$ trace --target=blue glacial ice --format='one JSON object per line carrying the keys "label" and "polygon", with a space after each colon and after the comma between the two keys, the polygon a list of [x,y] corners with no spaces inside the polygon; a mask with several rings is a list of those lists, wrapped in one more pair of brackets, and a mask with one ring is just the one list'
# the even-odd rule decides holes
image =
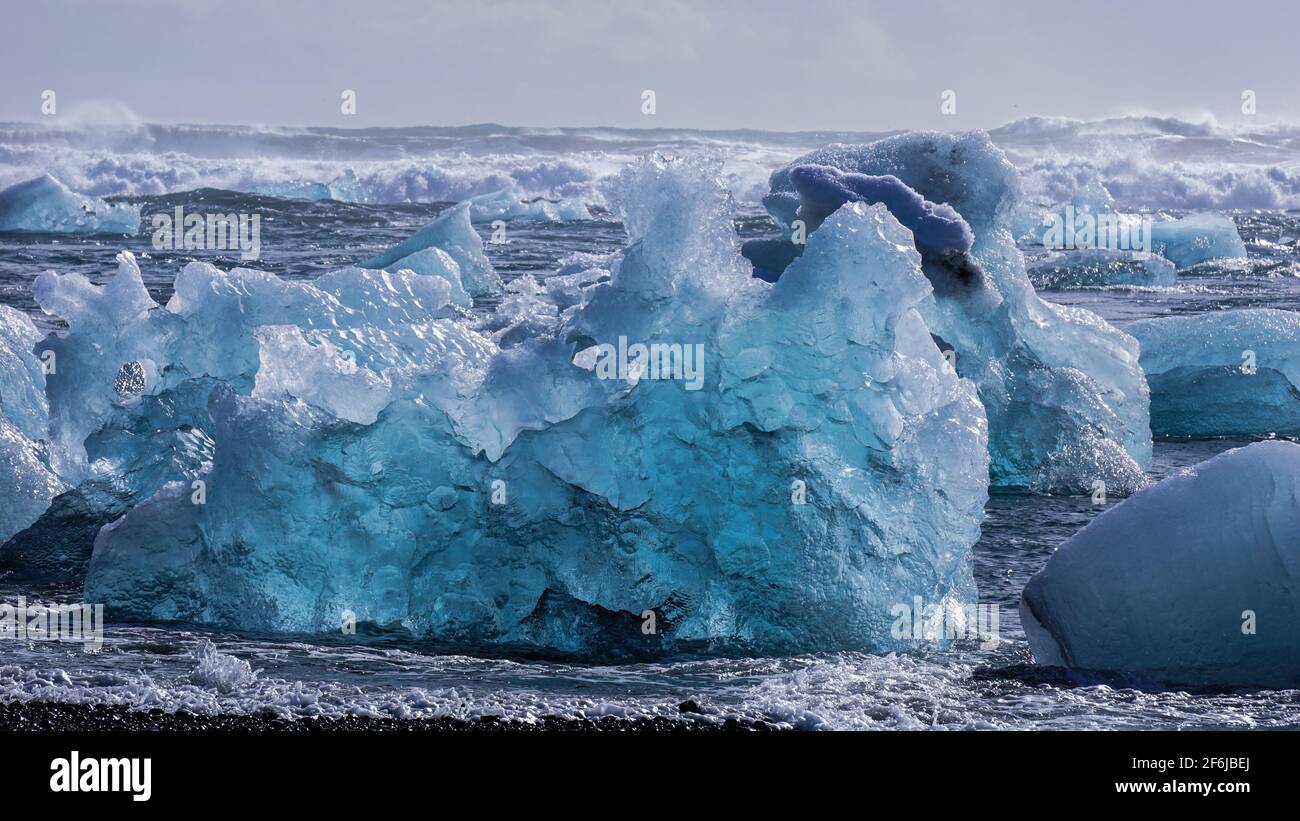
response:
{"label": "blue glacial ice", "polygon": [[1274,309],[1242,309],[1182,316],[1163,317],[1132,322],[1127,328],[1141,343],[1141,361],[1151,387],[1151,425],[1156,435],[1208,436],[1300,433],[1300,313]]}
{"label": "blue glacial ice", "polygon": [[[211,457],[195,473],[207,493],[198,504],[191,476],[176,477],[98,533],[84,593],[119,616],[190,621],[278,631],[336,631],[347,617],[455,642],[529,645],[563,651],[652,655],[692,646],[767,652],[911,646],[890,634],[898,602],[969,603],[974,595],[970,558],[987,496],[988,448],[985,415],[971,383],[953,373],[918,310],[931,290],[910,235],[884,207],[852,204],[832,214],[775,286],[753,279],[739,255],[730,197],[712,164],[653,157],[622,173],[616,205],[632,243],[613,259],[572,259],[563,293],[579,298],[506,347],[416,292],[409,270],[397,290],[373,271],[350,269],[313,284],[281,282],[270,274],[187,265],[166,308],[146,309],[109,292],[133,292],[138,273],[127,261],[103,290],[66,277],[46,280],[44,301],[74,317],[66,344],[79,352],[82,377],[69,396],[102,421],[114,402],[109,376],[122,359],[149,357],[141,391],[150,397],[208,387],[202,408],[180,401],[212,442]],[[651,347],[612,367],[608,353],[628,340]],[[523,287],[520,316],[532,317],[545,288]],[[80,334],[92,313],[111,326]]]}
{"label": "blue glacial ice", "polygon": [[[376,328],[381,337],[369,343],[395,350],[433,351],[440,320],[451,314],[449,285],[439,277],[348,268],[308,282],[286,282],[266,273],[244,269],[222,272],[203,263],[191,263],[177,276],[174,295],[165,307],[158,306],[147,293],[134,257],[123,252],[115,276],[99,287],[79,274],[42,273],[32,287],[41,309],[68,322],[68,332],[48,336],[36,347],[58,365],[44,380],[49,403],[49,462],[56,475],[73,489],[57,497],[41,517],[0,549],[0,561],[32,578],[74,580],[82,576],[96,531],[172,481],[193,485],[210,466],[212,451],[208,398],[217,385],[233,385],[243,392],[269,396],[315,388],[323,404],[346,417],[364,419],[382,399],[386,379],[354,365],[366,355],[356,338],[358,327]],[[334,354],[353,372],[331,383],[313,360]],[[298,354],[297,368],[286,372],[260,362],[286,350]]]}
{"label": "blue glacial ice", "polygon": [[135,235],[140,225],[140,207],[123,203],[111,204],[97,198],[84,196],[71,191],[62,182],[47,174],[0,190],[0,231],[20,231],[87,234],[102,233]]}
{"label": "blue glacial ice", "polygon": [[1035,660],[1038,664],[1128,673],[1167,684],[1286,687],[1300,687],[1300,590],[1290,582],[1300,576],[1300,445],[1267,440],[1224,453],[1188,471],[1159,482],[1105,511],[1058,549],[1046,565],[1025,587],[1019,611]]}
{"label": "blue glacial ice", "polygon": [[[996,484],[1052,492],[1079,492],[1102,480],[1110,493],[1128,493],[1142,485],[1151,450],[1147,383],[1139,365],[1137,341],[1089,311],[1050,303],[1037,296],[1009,228],[1022,200],[1016,171],[984,134],[952,135],[913,132],[865,145],[834,145],[805,155],[773,174],[765,204],[788,238],[794,233],[794,220],[829,209],[836,187],[822,184],[811,198],[804,193],[825,165],[848,173],[849,184],[839,186],[843,201],[887,199],[905,204],[903,219],[924,235],[915,245],[922,250],[923,269],[935,287],[919,306],[929,328],[944,349],[953,351],[958,373],[974,381],[989,418],[992,481]],[[792,260],[799,252],[785,238],[757,248],[745,246],[760,275],[779,262],[781,242]],[[895,179],[924,201],[923,206],[902,193],[853,187],[854,175]],[[966,254],[964,232],[945,226],[956,213],[975,239]]]}
{"label": "blue glacial ice", "polygon": [[[48,337],[41,346],[57,355],[58,372],[47,379],[51,429],[60,474],[77,482],[94,475],[130,476],[125,460],[155,457],[162,449],[146,435],[114,442],[108,431],[130,429],[142,415],[151,419],[157,436],[182,427],[206,429],[207,397],[215,383],[230,384],[247,393],[259,388],[273,392],[294,378],[262,363],[268,351],[299,350],[303,373],[296,378],[310,385],[315,348],[336,350],[343,367],[364,359],[369,346],[420,356],[436,347],[419,335],[437,333],[436,322],[450,316],[450,289],[445,280],[404,269],[395,273],[356,268],[335,271],[310,282],[285,281],[265,272],[239,268],[225,273],[200,261],[188,264],[175,279],[173,295],[165,307],[155,304],[145,287],[133,255],[119,253],[117,273],[100,287],[78,274],[42,273],[33,283],[33,295],[42,310],[67,322],[68,332]],[[348,392],[338,402],[363,402],[366,391]],[[359,328],[378,329],[379,338],[363,339]],[[275,331],[282,326],[297,326],[300,336]]]}
{"label": "blue glacial ice", "polygon": [[518,220],[548,222],[557,222],[592,219],[592,215],[584,203],[575,199],[558,199],[553,201],[545,198],[531,198],[515,190],[502,190],[470,198],[469,202],[472,221],[478,223]]}
{"label": "blue glacial ice", "polygon": [[[473,227],[469,202],[463,202],[445,210],[415,234],[379,255],[360,264],[363,268],[380,269],[392,272],[408,269],[418,274],[435,275],[444,278],[451,284],[454,297],[458,299],[462,290],[471,297],[479,297],[499,292],[503,284],[483,251],[483,242]],[[456,264],[454,268],[447,264],[447,257]]]}
{"label": "blue glacial ice", "polygon": [[1192,215],[1176,220],[1156,222],[1151,226],[1151,236],[1154,250],[1174,262],[1179,269],[1186,268],[1208,260],[1223,258],[1243,258],[1247,256],[1247,251],[1233,221],[1227,216],[1206,213]]}
{"label": "blue glacial ice", "polygon": [[55,496],[67,488],[51,467],[47,443],[49,414],[45,390],[45,363],[33,353],[41,335],[27,316],[9,306],[0,306],[0,544],[33,522],[45,511]]}
{"label": "blue glacial ice", "polygon": [[1028,260],[1027,272],[1032,282],[1038,288],[1056,289],[1121,285],[1156,287],[1167,287],[1177,284],[1176,265],[1162,256],[1146,252],[1094,248],[1054,252]]}
{"label": "blue glacial ice", "polygon": [[[1070,200],[1045,208],[1024,202],[1012,210],[1011,227],[1015,236],[1024,244],[1057,247],[1068,238],[1070,247],[1147,252],[1163,256],[1179,270],[1213,259],[1247,257],[1247,251],[1232,219],[1221,214],[1199,213],[1180,218],[1152,221],[1150,217],[1135,213],[1121,213],[1109,191],[1098,182],[1093,181],[1078,188]],[[1099,222],[1104,218],[1113,223]]]}
{"label": "blue glacial ice", "polygon": [[1103,184],[1096,180],[1092,180],[1077,188],[1069,200],[1047,207],[1022,200],[1010,213],[1010,229],[1019,242],[1030,245],[1045,245],[1045,238],[1052,236],[1053,225],[1059,227],[1077,222],[1084,216],[1098,217],[1110,214],[1123,221],[1138,219],[1135,215],[1119,214],[1114,198]]}
{"label": "blue glacial ice", "polygon": [[929,202],[892,175],[875,176],[842,172],[834,167],[810,164],[797,166],[789,170],[789,179],[800,199],[800,204],[796,216],[804,221],[807,231],[816,230],[826,218],[847,202],[864,202],[884,205],[912,234],[914,243],[923,256],[940,256],[949,252],[968,253],[975,241],[970,228],[951,206]]}

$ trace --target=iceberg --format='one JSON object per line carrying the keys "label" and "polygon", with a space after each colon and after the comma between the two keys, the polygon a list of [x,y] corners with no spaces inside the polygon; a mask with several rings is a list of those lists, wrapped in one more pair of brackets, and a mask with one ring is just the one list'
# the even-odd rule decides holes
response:
{"label": "iceberg", "polygon": [[[771,193],[763,201],[789,241],[797,218],[815,230],[816,215],[829,211],[835,202],[878,201],[903,214],[934,290],[918,306],[932,334],[954,361],[958,373],[974,382],[988,414],[993,484],[1052,492],[1081,492],[1103,481],[1109,493],[1124,494],[1143,486],[1151,451],[1147,383],[1139,365],[1137,341],[1089,311],[1061,306],[1038,297],[1009,229],[1022,197],[1016,171],[985,134],[909,133],[862,145],[833,145],[807,154],[771,175]],[[746,245],[760,278],[784,276],[770,267],[782,261],[775,245]],[[845,173],[838,180],[821,170],[827,166]],[[789,258],[798,258],[798,249],[789,249]]]}
{"label": "iceberg", "polygon": [[478,223],[519,220],[558,222],[593,219],[590,211],[581,201],[562,198],[554,201],[543,198],[526,198],[518,192],[510,190],[502,190],[470,198],[469,202],[472,221]]}
{"label": "iceberg", "polygon": [[102,200],[77,194],[57,179],[47,174],[0,190],[0,231],[17,231],[90,234],[103,233],[136,235],[140,225],[140,207],[124,203],[110,204]]}
{"label": "iceberg", "polygon": [[1242,309],[1183,316],[1163,317],[1132,322],[1127,329],[1141,343],[1141,362],[1151,387],[1151,423],[1154,434],[1199,437],[1300,433],[1300,313],[1275,309]]}
{"label": "iceberg", "polygon": [[[452,284],[454,294],[460,287],[472,297],[486,296],[500,291],[502,283],[483,251],[483,241],[472,226],[469,203],[461,203],[445,210],[435,219],[410,237],[377,256],[360,264],[362,268],[381,269],[392,272],[407,269],[415,272],[440,276]],[[456,265],[455,269],[448,267],[439,255],[426,253],[430,248],[444,252]],[[451,274],[453,269],[460,281],[453,281]]]}
{"label": "iceberg", "polygon": [[[84,593],[121,619],[176,620],[282,632],[333,632],[350,618],[446,642],[529,647],[587,655],[656,656],[691,648],[761,652],[910,648],[891,633],[896,603],[973,601],[971,554],[988,494],[987,423],[973,385],[952,371],[918,309],[931,290],[908,233],[884,207],[855,203],[831,214],[775,286],[749,277],[732,223],[733,205],[716,164],[651,157],[623,171],[616,205],[631,242],[614,260],[571,260],[567,274],[579,301],[504,348],[461,319],[420,316],[404,298],[320,317],[294,291],[313,286],[192,264],[181,274],[168,314],[158,384],[215,377],[204,411],[213,457],[201,470],[207,498],[196,504],[191,482],[171,480],[98,533]],[[629,368],[613,366],[602,354],[628,339],[643,349]],[[533,281],[518,288],[520,317],[530,317],[545,289]],[[355,269],[340,275],[331,293],[365,287]],[[127,335],[147,331],[139,317]],[[647,366],[646,350],[664,354]]]}
{"label": "iceberg", "polygon": [[1027,272],[1033,284],[1039,288],[1056,289],[1121,285],[1146,286],[1171,286],[1177,283],[1176,266],[1164,257],[1146,252],[1103,249],[1084,249],[1049,253],[1045,256],[1031,259],[1028,263]]}
{"label": "iceberg", "polygon": [[[64,491],[28,528],[14,536],[0,554],[28,578],[80,580],[100,526],[116,519],[172,481],[196,491],[214,456],[208,400],[215,387],[226,385],[263,398],[303,392],[347,418],[365,419],[382,402],[394,373],[434,353],[455,312],[449,304],[450,289],[444,280],[403,270],[395,273],[355,268],[329,273],[311,282],[287,282],[267,273],[240,268],[226,273],[204,263],[189,263],[176,279],[174,294],[166,306],[158,306],[147,293],[133,255],[120,253],[117,273],[100,287],[78,274],[43,273],[33,283],[33,294],[43,311],[66,320],[68,331],[47,336],[38,347],[58,365],[43,381],[48,403],[48,460]],[[328,369],[312,363],[334,356],[345,371],[331,381]],[[376,375],[362,367],[379,355],[394,368]],[[288,355],[297,356],[295,370],[278,369],[275,365]]]}
{"label": "iceberg", "polygon": [[[46,440],[49,410],[45,394],[45,363],[34,353],[41,336],[29,318],[15,309],[0,304],[0,544],[27,527],[45,511],[54,497],[67,488],[51,467]],[[7,558],[5,551],[0,551],[0,562]]]}
{"label": "iceberg", "polygon": [[1173,262],[1180,270],[1208,260],[1223,258],[1246,258],[1247,251],[1234,223],[1229,217],[1216,214],[1195,214],[1177,220],[1157,222],[1151,226],[1151,236],[1154,249]]}
{"label": "iceberg", "polygon": [[[1077,188],[1069,200],[1048,207],[1028,202],[1020,202],[1011,210],[1010,227],[1016,240],[1027,245],[1044,245],[1046,237],[1052,236],[1054,226],[1074,225],[1089,216],[1094,218],[1112,215],[1122,224],[1132,224],[1139,219],[1136,215],[1120,214],[1113,196],[1101,182],[1094,180]],[[1101,241],[1094,233],[1093,241]]]}
{"label": "iceberg", "polygon": [[1019,610],[1035,661],[1039,664],[1136,675],[1165,684],[1198,687],[1225,686],[1300,687],[1300,593],[1290,581],[1300,574],[1300,446],[1290,442],[1266,441],[1229,451],[1150,487],[1106,510],[1060,547],[1024,590]]}

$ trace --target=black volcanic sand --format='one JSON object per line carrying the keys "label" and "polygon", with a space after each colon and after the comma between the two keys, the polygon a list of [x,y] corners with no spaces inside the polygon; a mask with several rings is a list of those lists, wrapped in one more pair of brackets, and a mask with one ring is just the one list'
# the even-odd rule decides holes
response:
{"label": "black volcanic sand", "polygon": [[[580,719],[546,716],[533,723],[506,720],[490,716],[472,720],[449,718],[413,719],[358,717],[284,719],[270,716],[227,714],[211,716],[181,712],[133,711],[122,705],[69,704],[46,702],[0,703],[0,731],[201,731],[341,732],[348,731],[414,732],[486,731],[491,732],[578,731],[605,731],[609,732],[652,731],[690,732],[707,731],[762,731],[776,729],[766,722],[729,719],[723,722],[706,722],[662,717],[629,719],[611,717]],[[682,713],[701,712],[697,704],[686,702],[678,707]]]}

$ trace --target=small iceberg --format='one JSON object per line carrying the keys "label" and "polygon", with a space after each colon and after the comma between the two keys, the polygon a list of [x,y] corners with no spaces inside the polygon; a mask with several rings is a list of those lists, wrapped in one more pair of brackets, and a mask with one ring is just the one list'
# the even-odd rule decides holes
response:
{"label": "small iceberg", "polygon": [[136,235],[140,224],[140,206],[124,204],[110,204],[100,199],[76,194],[57,179],[47,174],[9,187],[0,192],[0,231],[20,231],[50,233],[94,234],[98,233]]}
{"label": "small iceberg", "polygon": [[1199,437],[1300,433],[1300,313],[1274,309],[1244,309],[1186,316],[1165,317],[1132,322],[1126,329],[1141,342],[1141,364],[1146,373],[1151,391],[1151,426],[1154,434]]}
{"label": "small iceberg", "polygon": [[[461,289],[473,298],[499,292],[503,286],[500,278],[484,253],[482,240],[472,225],[470,204],[466,202],[450,207],[412,236],[375,257],[360,264],[362,268],[381,269],[392,272],[408,269],[418,274],[441,276],[451,284],[454,298]],[[429,249],[440,250],[455,263],[455,278],[442,255],[423,253]]]}
{"label": "small iceberg", "polygon": [[1215,214],[1196,214],[1176,220],[1154,223],[1151,228],[1153,249],[1172,261],[1180,270],[1209,260],[1224,258],[1243,258],[1247,256],[1247,251],[1234,222],[1226,216]]}
{"label": "small iceberg", "polygon": [[1058,289],[1120,285],[1145,286],[1171,286],[1177,283],[1176,266],[1164,257],[1146,252],[1102,249],[1087,249],[1053,253],[1027,261],[1028,276],[1037,288]]}
{"label": "small iceberg", "polygon": [[1165,479],[1109,509],[1063,544],[1023,591],[1020,613],[1035,661],[1043,665],[1126,673],[1177,686],[1300,687],[1300,589],[1293,581],[1300,577],[1300,444],[1268,440],[1224,453],[1182,474]]}

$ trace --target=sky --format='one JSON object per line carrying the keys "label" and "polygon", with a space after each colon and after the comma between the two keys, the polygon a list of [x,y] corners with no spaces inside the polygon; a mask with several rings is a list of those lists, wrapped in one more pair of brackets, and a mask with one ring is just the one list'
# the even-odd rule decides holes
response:
{"label": "sky", "polygon": [[[1244,90],[1255,92],[1256,122],[1300,121],[1299,50],[1300,4],[1292,0],[1091,0],[1087,3],[1001,2],[997,0],[780,0],[275,0],[266,3],[241,0],[1,0],[5,34],[0,56],[0,121],[40,121],[43,91],[55,91],[59,116],[79,120],[357,127],[496,123],[519,126],[590,126],[794,130],[968,129],[994,127],[1030,114],[1086,119],[1146,113],[1239,124]],[[342,113],[343,91],[356,94],[355,115]],[[644,91],[654,91],[654,114],[643,113]]]}

